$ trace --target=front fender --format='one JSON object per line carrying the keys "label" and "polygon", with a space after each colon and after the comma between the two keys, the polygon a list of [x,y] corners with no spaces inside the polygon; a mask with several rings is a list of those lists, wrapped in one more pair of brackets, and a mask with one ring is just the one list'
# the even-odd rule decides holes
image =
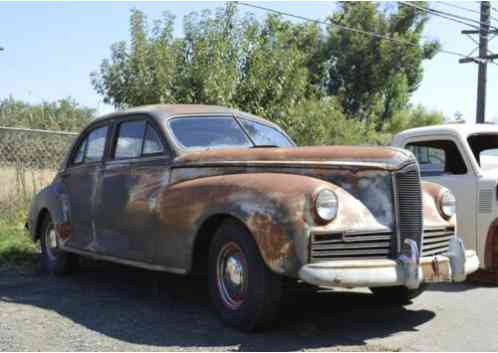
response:
{"label": "front fender", "polygon": [[456,227],[456,215],[455,215],[449,219],[445,219],[442,215],[439,209],[439,198],[444,191],[449,190],[442,185],[432,182],[422,181],[421,186],[422,186],[423,202],[424,227],[432,227],[451,226]]}
{"label": "front fender", "polygon": [[[215,176],[180,182],[168,188],[159,201],[161,224],[169,223],[168,234],[180,234],[185,236],[186,248],[186,266],[189,271],[192,264],[193,250],[196,238],[202,225],[213,216],[226,215],[237,219],[247,227],[255,239],[263,259],[268,267],[276,273],[296,276],[300,267],[307,262],[309,232],[315,230],[341,230],[353,228],[359,224],[368,226],[377,225],[372,216],[362,204],[341,188],[329,182],[310,177],[291,174],[269,173],[250,173]],[[313,205],[316,191],[325,187],[335,191],[340,201],[339,214],[334,221],[326,225],[319,224],[314,216]]]}

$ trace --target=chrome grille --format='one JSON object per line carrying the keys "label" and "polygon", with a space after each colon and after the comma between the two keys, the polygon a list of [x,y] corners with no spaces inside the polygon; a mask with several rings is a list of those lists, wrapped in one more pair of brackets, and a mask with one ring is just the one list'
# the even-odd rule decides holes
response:
{"label": "chrome grille", "polygon": [[422,248],[422,256],[430,256],[439,255],[447,253],[450,239],[455,235],[455,231],[453,227],[442,227],[440,228],[436,228],[424,229],[423,241]]}
{"label": "chrome grille", "polygon": [[392,233],[388,232],[359,232],[355,233],[339,233],[311,234],[310,256],[311,262],[317,262],[331,260],[355,259],[358,258],[366,259],[381,258],[387,258],[391,255],[392,243]]}
{"label": "chrome grille", "polygon": [[416,241],[419,249],[421,245],[421,240],[423,228],[423,214],[422,195],[419,171],[417,165],[410,165],[399,172],[395,174],[397,213],[398,228],[400,236],[400,247],[405,239],[411,239]]}

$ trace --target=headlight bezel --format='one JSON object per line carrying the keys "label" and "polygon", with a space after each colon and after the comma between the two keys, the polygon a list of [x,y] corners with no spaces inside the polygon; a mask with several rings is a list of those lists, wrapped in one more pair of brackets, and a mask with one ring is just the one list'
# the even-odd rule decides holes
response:
{"label": "headlight bezel", "polygon": [[[318,221],[322,224],[329,223],[336,219],[338,213],[339,207],[339,200],[336,193],[332,190],[328,188],[319,188],[314,194],[313,200],[313,204],[314,212]],[[322,210],[327,202],[334,204],[334,206],[329,210]],[[331,214],[327,214],[328,211]]]}
{"label": "headlight bezel", "polygon": [[[453,193],[448,189],[443,189],[440,193],[438,197],[438,207],[439,211],[441,214],[445,219],[449,219],[456,215],[457,210],[456,209],[456,199]],[[451,207],[453,207],[453,209],[451,212]]]}

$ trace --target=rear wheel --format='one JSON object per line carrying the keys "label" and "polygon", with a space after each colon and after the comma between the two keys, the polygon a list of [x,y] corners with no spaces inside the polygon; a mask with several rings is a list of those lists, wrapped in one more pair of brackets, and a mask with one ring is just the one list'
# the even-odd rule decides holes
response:
{"label": "rear wheel", "polygon": [[282,278],[268,269],[261,256],[258,248],[251,234],[240,224],[231,221],[223,223],[217,231],[210,247],[209,260],[209,289],[213,304],[222,321],[229,325],[245,331],[251,331],[270,327],[275,321],[278,315],[280,301],[282,289]]}
{"label": "rear wheel", "polygon": [[389,303],[405,305],[409,304],[415,298],[419,296],[424,292],[426,288],[426,284],[422,283],[419,288],[415,289],[410,289],[404,286],[388,287],[380,287],[370,288],[373,294],[384,302]]}
{"label": "rear wheel", "polygon": [[42,252],[42,262],[44,269],[50,273],[58,276],[68,274],[74,267],[76,259],[76,255],[70,254],[60,249],[59,240],[54,223],[50,215],[47,214],[44,218],[40,231],[40,240]]}

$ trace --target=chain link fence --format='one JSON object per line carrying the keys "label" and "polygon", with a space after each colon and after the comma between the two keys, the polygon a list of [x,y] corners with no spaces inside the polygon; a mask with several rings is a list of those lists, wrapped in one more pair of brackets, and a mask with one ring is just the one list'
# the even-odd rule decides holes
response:
{"label": "chain link fence", "polygon": [[32,198],[38,191],[50,183],[60,166],[67,151],[77,134],[68,132],[0,127],[0,223],[23,222],[29,209]]}

